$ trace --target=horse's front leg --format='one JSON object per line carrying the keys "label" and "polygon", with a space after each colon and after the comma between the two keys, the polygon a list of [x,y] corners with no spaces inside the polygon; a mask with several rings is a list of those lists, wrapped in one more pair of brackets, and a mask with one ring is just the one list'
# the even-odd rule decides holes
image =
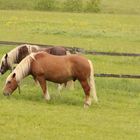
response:
{"label": "horse's front leg", "polygon": [[42,89],[44,96],[44,97],[46,100],[50,100],[50,97],[47,86],[46,81],[44,78],[45,77],[37,77],[37,81],[38,81]]}

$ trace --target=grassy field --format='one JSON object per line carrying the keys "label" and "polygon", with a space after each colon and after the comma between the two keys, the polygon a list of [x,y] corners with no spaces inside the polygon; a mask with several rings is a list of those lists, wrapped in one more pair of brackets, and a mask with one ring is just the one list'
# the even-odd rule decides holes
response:
{"label": "grassy field", "polygon": [[[76,140],[93,140],[91,139],[100,140],[140,140],[140,118],[139,120],[140,113],[140,91],[139,80],[126,79],[96,78],[96,85],[99,102],[98,104],[93,103],[91,107],[87,111],[83,107],[84,94],[78,82],[76,82],[76,86],[74,92],[64,88],[60,96],[57,92],[56,87],[53,83],[49,83],[49,89],[51,96],[51,100],[47,103],[42,97],[42,93],[40,87],[36,86],[35,85],[31,77],[25,78],[21,84],[21,94],[20,96],[16,90],[12,96],[7,98],[2,95],[2,90],[5,80],[9,73],[7,72],[5,75],[0,77],[0,140],[13,140],[17,139],[26,140],[32,139],[37,140],[39,139],[44,140],[48,139],[53,140],[57,139]],[[70,46],[74,46],[92,50],[116,52],[127,52],[140,53],[140,15],[124,15],[102,14],[77,14],[49,12],[5,11],[0,11],[0,40],[19,41]],[[128,57],[93,56],[87,54],[87,57],[91,59],[94,65],[96,73],[102,72],[107,73],[139,74],[140,66],[140,58]],[[6,46],[2,45],[0,48],[0,59],[3,54],[10,50],[16,46]]]}
{"label": "grassy field", "polygon": [[140,25],[140,20],[139,15],[124,15],[102,14],[82,14],[78,13],[78,14],[74,13],[72,14],[68,13],[44,12],[39,12],[17,11],[0,11],[0,32],[1,30],[0,39],[3,40],[7,40],[22,41],[36,43],[52,44],[69,46],[73,46],[100,51],[125,52],[129,52],[140,53],[139,41],[140,43],[140,31],[139,33]]}

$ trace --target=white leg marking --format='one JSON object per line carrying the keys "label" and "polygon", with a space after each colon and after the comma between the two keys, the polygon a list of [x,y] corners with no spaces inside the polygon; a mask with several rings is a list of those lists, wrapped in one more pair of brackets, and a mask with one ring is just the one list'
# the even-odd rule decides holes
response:
{"label": "white leg marking", "polygon": [[45,97],[45,99],[49,101],[50,100],[50,96],[48,91],[48,87],[47,90],[47,91],[44,97]]}
{"label": "white leg marking", "polygon": [[84,107],[84,108],[88,108],[91,104],[91,98],[89,96],[89,98],[85,100]]}

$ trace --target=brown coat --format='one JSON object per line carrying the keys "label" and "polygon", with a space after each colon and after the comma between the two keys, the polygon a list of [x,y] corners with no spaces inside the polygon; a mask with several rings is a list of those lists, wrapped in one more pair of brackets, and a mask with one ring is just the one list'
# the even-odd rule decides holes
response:
{"label": "brown coat", "polygon": [[31,71],[32,75],[36,76],[34,75],[44,76],[46,80],[47,80],[58,83],[63,83],[68,81],[71,79],[76,80],[76,79],[80,80],[84,80],[88,78],[90,74],[90,67],[87,59],[82,56],[78,55],[62,56],[56,56],[48,54],[44,52],[40,52],[42,53],[37,53],[35,56],[36,61],[33,61],[31,65],[32,65],[31,68],[32,68]]}

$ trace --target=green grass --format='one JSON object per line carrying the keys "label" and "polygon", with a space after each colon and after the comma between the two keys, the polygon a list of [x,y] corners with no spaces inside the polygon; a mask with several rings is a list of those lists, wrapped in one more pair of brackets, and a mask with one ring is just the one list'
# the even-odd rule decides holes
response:
{"label": "green grass", "polygon": [[1,100],[0,105],[0,114],[1,118],[0,121],[0,129],[1,139],[7,140],[12,139],[22,139],[26,140],[31,139],[68,139],[72,140],[77,139],[92,139],[96,138],[98,140],[102,139],[113,140],[133,139],[138,140],[140,137],[139,133],[140,127],[139,115],[140,105],[139,99],[140,97],[139,90],[140,92],[139,81],[132,80],[96,78],[97,91],[99,98],[99,104],[93,104],[87,111],[83,107],[83,94],[79,84],[77,82],[75,91],[69,91],[68,89],[64,89],[61,95],[58,95],[54,85],[49,83],[49,90],[51,94],[51,99],[48,103],[43,99],[41,95],[41,91],[39,87],[35,87],[33,82],[31,78],[26,78],[22,83],[21,88],[22,92],[20,96],[17,91],[9,98],[0,95]]}
{"label": "green grass", "polygon": [[[93,140],[91,139],[100,140],[140,140],[140,118],[139,120],[140,112],[140,87],[139,85],[140,81],[135,79],[124,79],[102,78],[96,78],[96,84],[97,94],[99,98],[99,103],[97,104],[93,103],[89,109],[84,109],[83,106],[84,94],[82,89],[78,82],[76,83],[74,92],[68,89],[63,89],[60,96],[57,92],[56,87],[53,83],[49,83],[49,91],[52,99],[48,102],[43,99],[41,90],[39,86],[36,86],[31,76],[24,79],[21,83],[21,94],[19,95],[17,89],[11,97],[4,97],[2,91],[6,78],[10,72],[5,73],[7,74],[0,76],[0,140],[17,140],[15,139],[27,140],[31,139],[36,140],[40,139],[44,140],[48,139],[53,140],[60,140],[64,139],[69,140]],[[101,14],[72,14],[68,13],[21,11],[0,11],[0,40],[15,41],[22,41],[36,43],[52,44],[59,45],[74,46],[92,50],[102,51],[140,53],[140,34],[139,30],[140,24],[139,15],[123,15]],[[122,57],[100,56],[96,56],[86,55],[87,58],[91,59],[94,65],[96,73],[101,73],[134,74],[139,74],[140,64],[140,57]],[[0,45],[0,59],[3,54],[11,50],[14,46]]]}
{"label": "green grass", "polygon": [[140,15],[123,15],[101,14],[77,14],[49,12],[33,12],[21,11],[23,12],[15,11],[0,11],[0,30],[1,28],[0,40],[17,41],[49,44],[73,46],[99,51],[122,52],[127,52],[140,53],[140,34],[139,30],[140,26]]}
{"label": "green grass", "polygon": [[140,1],[138,0],[116,0],[118,1],[110,0],[101,0],[101,9],[103,10],[100,10],[104,13],[110,13],[125,14],[140,14]]}

